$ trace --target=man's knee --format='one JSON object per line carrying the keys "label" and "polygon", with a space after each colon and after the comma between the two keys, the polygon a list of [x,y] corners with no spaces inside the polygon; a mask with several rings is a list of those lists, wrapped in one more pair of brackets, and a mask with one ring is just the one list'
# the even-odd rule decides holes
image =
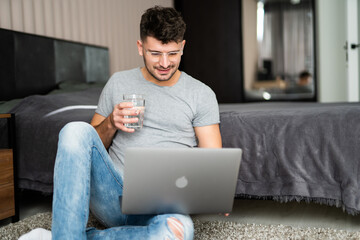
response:
{"label": "man's knee", "polygon": [[59,137],[59,144],[61,144],[66,147],[73,148],[74,148],[78,147],[81,142],[88,142],[93,134],[96,133],[95,129],[89,124],[85,122],[70,122],[64,126],[60,132]]}
{"label": "man's knee", "polygon": [[176,240],[183,240],[184,238],[184,226],[178,219],[174,217],[169,217],[171,218],[167,218],[167,222],[168,226],[172,232]]}
{"label": "man's knee", "polygon": [[86,122],[76,121],[74,122],[70,122],[65,125],[61,130],[60,134],[64,135],[69,134],[74,135],[78,134],[83,135],[83,134],[93,130],[94,128],[88,123]]}

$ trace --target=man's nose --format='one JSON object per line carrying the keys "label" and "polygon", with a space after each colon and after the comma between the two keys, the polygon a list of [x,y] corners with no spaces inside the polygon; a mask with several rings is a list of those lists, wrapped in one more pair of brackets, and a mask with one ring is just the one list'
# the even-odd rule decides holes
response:
{"label": "man's nose", "polygon": [[170,64],[170,62],[168,56],[168,55],[163,53],[160,58],[160,64],[163,68],[167,68]]}

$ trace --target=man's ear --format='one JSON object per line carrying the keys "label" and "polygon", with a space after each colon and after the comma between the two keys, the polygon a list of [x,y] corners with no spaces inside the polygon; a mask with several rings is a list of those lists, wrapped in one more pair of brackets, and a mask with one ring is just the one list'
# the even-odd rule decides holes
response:
{"label": "man's ear", "polygon": [[138,52],[140,56],[143,56],[143,50],[142,41],[141,40],[137,40],[137,42]]}
{"label": "man's ear", "polygon": [[184,49],[184,48],[186,41],[187,40],[183,40],[182,43],[182,54]]}

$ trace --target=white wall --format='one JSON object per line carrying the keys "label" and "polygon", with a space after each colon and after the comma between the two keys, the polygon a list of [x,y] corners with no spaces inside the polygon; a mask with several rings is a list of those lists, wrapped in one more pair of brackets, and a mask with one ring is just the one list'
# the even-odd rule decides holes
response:
{"label": "white wall", "polygon": [[319,102],[334,102],[347,101],[346,72],[346,53],[343,47],[344,47],[346,40],[346,19],[345,15],[346,1],[342,0],[317,0],[316,3],[317,29],[317,53],[318,87]]}
{"label": "white wall", "polygon": [[110,73],[143,65],[143,61],[137,51],[136,42],[139,38],[139,24],[141,16],[146,9],[155,5],[161,5],[165,7],[173,6],[173,0],[0,0],[0,28],[8,29],[62,39],[109,47],[110,57]]}

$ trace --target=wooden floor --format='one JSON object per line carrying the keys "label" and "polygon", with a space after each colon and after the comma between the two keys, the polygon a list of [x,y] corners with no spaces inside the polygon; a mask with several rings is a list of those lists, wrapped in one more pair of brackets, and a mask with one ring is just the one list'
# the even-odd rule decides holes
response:
{"label": "wooden floor", "polygon": [[[216,220],[235,221],[240,223],[271,224],[279,224],[298,227],[322,227],[350,231],[360,231],[360,215],[354,216],[348,214],[344,212],[339,208],[311,203],[299,202],[281,203],[270,200],[255,200],[235,199],[233,212],[227,217],[215,214],[207,215],[193,215],[193,217],[203,220]],[[21,194],[20,205],[20,220],[41,212],[51,211],[51,196],[45,196],[42,194],[30,192],[25,192]],[[0,227],[9,224],[10,220],[0,220]]]}

